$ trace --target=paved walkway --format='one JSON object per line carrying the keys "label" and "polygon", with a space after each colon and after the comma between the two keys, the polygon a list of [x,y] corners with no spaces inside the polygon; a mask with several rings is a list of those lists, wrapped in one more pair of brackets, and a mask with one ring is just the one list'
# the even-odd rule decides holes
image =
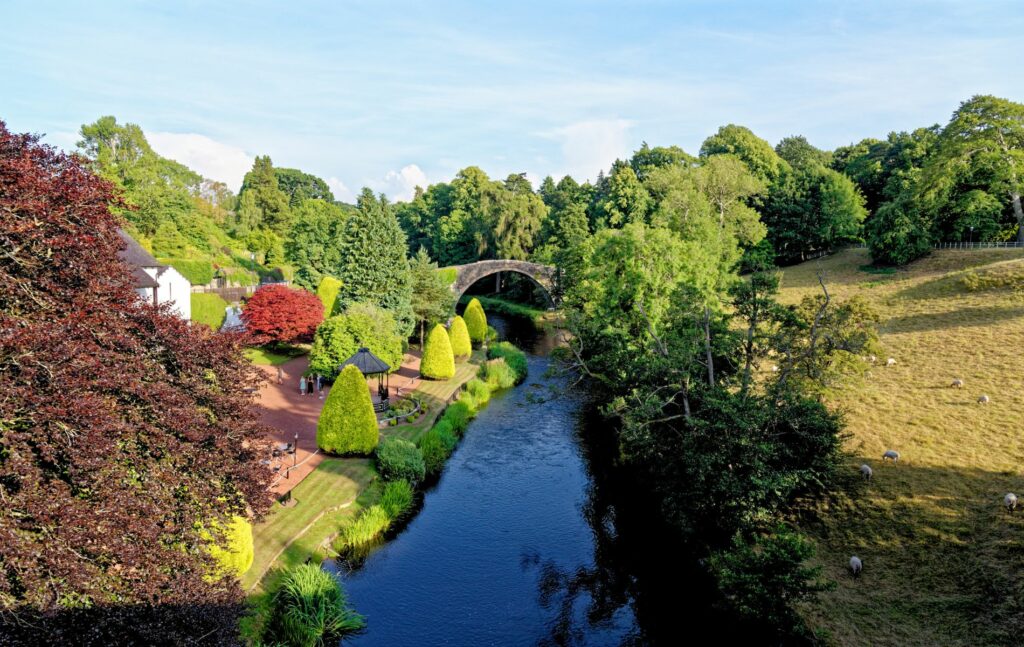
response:
{"label": "paved walkway", "polygon": [[[283,373],[283,383],[279,385],[277,379],[277,366],[260,366],[268,378],[257,395],[262,421],[273,428],[272,438],[277,443],[293,443],[298,434],[296,455],[285,455],[275,460],[270,467],[278,467],[280,475],[270,489],[278,496],[287,493],[313,471],[323,458],[323,454],[316,452],[316,427],[321,410],[330,388],[325,385],[322,399],[318,394],[306,395],[299,393],[299,379],[308,367],[308,357],[303,356],[288,361],[280,366]],[[420,385],[419,372],[420,352],[411,350],[404,356],[402,366],[388,378],[391,398],[410,393]],[[368,380],[368,387],[375,393],[377,377]]]}

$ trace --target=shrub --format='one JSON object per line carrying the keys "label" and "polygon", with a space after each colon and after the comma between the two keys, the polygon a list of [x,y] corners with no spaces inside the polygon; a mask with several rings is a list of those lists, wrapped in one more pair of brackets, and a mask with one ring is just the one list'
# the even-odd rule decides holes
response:
{"label": "shrub", "polygon": [[229,304],[217,294],[211,293],[191,293],[191,320],[196,323],[202,323],[214,330],[219,330],[226,317],[226,309]]}
{"label": "shrub", "polygon": [[488,347],[488,359],[500,358],[504,359],[505,363],[512,369],[516,376],[516,384],[521,383],[527,377],[528,367],[526,357],[524,353],[509,342],[499,342]]}
{"label": "shrub", "polygon": [[422,481],[424,477],[424,457],[414,443],[400,438],[388,438],[381,443],[377,450],[377,470],[385,480],[404,480],[414,483]]}
{"label": "shrub", "polygon": [[438,274],[440,274],[446,285],[450,285],[454,283],[457,279],[457,274],[458,270],[454,267],[444,267],[437,270]]}
{"label": "shrub", "polygon": [[331,317],[335,312],[339,291],[342,286],[342,282],[331,276],[325,276],[321,279],[316,292],[317,296],[323,304],[324,308],[325,317]]}
{"label": "shrub", "polygon": [[381,508],[386,512],[390,519],[394,520],[399,518],[405,514],[412,506],[414,498],[414,493],[413,486],[407,481],[402,479],[400,480],[390,481],[385,484],[380,503]]}
{"label": "shrub", "polygon": [[449,426],[438,424],[433,428],[421,439],[420,446],[428,474],[433,475],[439,474],[457,443],[457,437],[449,431]]}
{"label": "shrub", "polygon": [[390,526],[391,519],[385,510],[379,505],[373,505],[366,509],[352,522],[343,529],[335,546],[339,553],[347,551],[363,549],[372,545]]}
{"label": "shrub", "polygon": [[449,335],[453,354],[458,361],[464,361],[472,354],[472,346],[465,320],[460,316],[455,316],[453,319],[449,328]]}
{"label": "shrub", "polygon": [[463,315],[471,341],[477,344],[485,341],[488,329],[486,316],[482,307],[478,299],[472,298],[468,304]]}
{"label": "shrub", "polygon": [[446,409],[444,414],[441,419],[449,424],[455,434],[461,435],[466,429],[475,412],[464,399],[460,399],[460,401],[453,403]]}
{"label": "shrub", "polygon": [[517,377],[514,371],[509,367],[504,358],[495,358],[484,363],[478,375],[481,379],[485,380],[489,387],[493,390],[510,388],[515,385],[517,381]]}
{"label": "shrub", "polygon": [[260,345],[271,342],[284,343],[306,342],[312,340],[314,332],[323,319],[323,305],[315,295],[302,289],[294,289],[284,285],[268,285],[258,289],[249,299],[241,315],[247,331],[251,334],[254,342]]}
{"label": "shrub", "polygon": [[489,401],[492,389],[486,382],[478,378],[475,378],[466,384],[465,388],[466,392],[472,397],[478,408]]}
{"label": "shrub", "polygon": [[487,343],[489,344],[494,342],[498,340],[499,334],[497,330],[493,326],[487,325]]}
{"label": "shrub", "polygon": [[423,377],[431,379],[449,379],[455,374],[454,358],[448,334],[443,325],[437,324],[428,336],[422,357],[420,371]]}
{"label": "shrub", "polygon": [[273,596],[267,643],[279,642],[288,645],[300,645],[305,646],[329,644],[338,641],[341,637],[358,631],[365,626],[365,619],[348,607],[347,598],[339,581],[332,575],[315,564],[303,564],[286,571],[280,586]]}
{"label": "shrub", "polygon": [[218,564],[218,569],[216,575],[231,575],[240,578],[251,566],[254,559],[254,548],[252,526],[244,517],[234,516],[224,531],[221,544],[213,543],[207,548]]}
{"label": "shrub", "polygon": [[359,348],[365,347],[390,366],[396,369],[400,366],[403,357],[402,340],[393,317],[388,311],[370,303],[358,303],[350,306],[343,314],[330,317],[317,328],[310,354],[310,371],[327,376],[335,376],[340,364],[357,352]]}
{"label": "shrub", "polygon": [[378,442],[378,431],[377,422],[366,381],[359,369],[354,366],[346,366],[330,391],[320,416],[317,427],[317,443],[319,448],[326,452],[337,454],[354,454],[367,455],[373,451]]}

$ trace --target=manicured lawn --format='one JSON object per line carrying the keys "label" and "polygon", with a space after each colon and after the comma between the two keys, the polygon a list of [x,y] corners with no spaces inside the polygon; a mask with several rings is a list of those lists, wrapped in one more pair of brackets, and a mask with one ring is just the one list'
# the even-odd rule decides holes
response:
{"label": "manicured lawn", "polygon": [[192,321],[205,324],[214,330],[219,330],[225,319],[228,302],[215,293],[192,293],[191,298],[191,317]]}
{"label": "manicured lawn", "polygon": [[419,438],[429,430],[449,399],[459,390],[461,386],[475,377],[480,365],[485,359],[483,351],[475,350],[469,361],[462,363],[456,363],[456,371],[452,379],[437,381],[423,380],[416,391],[422,398],[426,411],[425,415],[420,416],[415,422],[384,428],[383,433],[388,436],[400,437],[417,443]]}
{"label": "manicured lawn", "polygon": [[[818,561],[839,587],[806,611],[814,627],[826,629],[842,645],[970,645],[1019,643],[1024,627],[1021,592],[1024,588],[1024,517],[1008,515],[1000,506],[1005,492],[1024,492],[1024,363],[1021,358],[1024,326],[1024,250],[940,251],[892,274],[869,273],[860,268],[869,262],[865,250],[847,250],[835,256],[784,269],[783,299],[790,302],[818,291],[815,270],[821,267],[833,297],[862,296],[882,313],[881,340],[885,353],[865,380],[842,391],[832,402],[846,412],[850,475],[862,462],[872,466],[875,474],[869,485],[857,480],[853,496],[841,496],[826,507],[820,522],[802,524],[817,539]],[[845,568],[853,553],[864,559],[864,573],[854,581]],[[902,452],[899,464],[881,464],[881,454],[889,448]],[[992,287],[970,290],[973,280],[969,267]],[[965,380],[963,390],[949,388],[954,377]],[[976,403],[982,393],[992,398],[988,406]],[[895,367],[884,367],[887,356],[898,360]]]}
{"label": "manicured lawn", "polygon": [[288,350],[288,352],[272,351],[265,348],[249,348],[244,351],[244,355],[252,364],[275,366],[282,364],[301,355],[305,352],[302,348],[297,347]]}

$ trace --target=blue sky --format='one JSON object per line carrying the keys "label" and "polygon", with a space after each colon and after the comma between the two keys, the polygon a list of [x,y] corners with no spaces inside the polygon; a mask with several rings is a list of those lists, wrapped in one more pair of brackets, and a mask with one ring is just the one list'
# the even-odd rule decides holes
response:
{"label": "blue sky", "polygon": [[772,143],[789,134],[802,134],[823,149],[947,120],[960,101],[980,92],[1024,102],[1024,2],[449,2],[66,2],[6,0],[0,6],[0,81],[0,117],[12,130],[45,133],[47,142],[73,148],[79,126],[106,114],[141,125],[158,151],[236,188],[255,154],[270,154],[276,165],[301,168],[329,180],[339,198],[348,199],[364,185],[406,199],[415,185],[447,180],[463,166],[478,165],[495,178],[526,171],[533,180],[548,174],[590,178],[646,141],[653,145],[676,144],[695,154],[704,138],[726,123],[744,124]]}

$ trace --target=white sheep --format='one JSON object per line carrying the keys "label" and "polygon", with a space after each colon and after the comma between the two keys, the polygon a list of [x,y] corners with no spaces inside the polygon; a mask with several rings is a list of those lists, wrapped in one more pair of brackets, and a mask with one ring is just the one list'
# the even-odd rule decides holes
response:
{"label": "white sheep", "polygon": [[852,575],[855,577],[860,576],[859,575],[863,569],[863,562],[860,558],[856,556],[852,556],[849,561],[849,565]]}
{"label": "white sheep", "polygon": [[1017,506],[1017,496],[1013,493],[1007,493],[1004,497],[1004,505],[1009,513],[1012,514]]}
{"label": "white sheep", "polygon": [[779,372],[779,368],[777,365],[773,365],[771,366],[771,370],[774,374],[775,373]]}
{"label": "white sheep", "polygon": [[863,476],[865,480],[870,480],[873,475],[873,471],[871,467],[866,464],[862,464],[859,469],[860,472]]}
{"label": "white sheep", "polygon": [[981,404],[988,404],[990,401],[990,397],[986,394],[982,394],[978,399],[978,403]]}
{"label": "white sheep", "polygon": [[964,385],[963,379],[957,378],[952,381],[952,382],[950,386],[952,388],[962,389]]}
{"label": "white sheep", "polygon": [[885,451],[882,457],[883,461],[891,459],[894,463],[899,461],[900,457],[900,453],[898,451],[889,449]]}
{"label": "white sheep", "polygon": [[889,357],[886,362],[886,366],[889,367],[896,366],[897,362],[895,358]]}
{"label": "white sheep", "polygon": [[873,364],[877,362],[877,358],[875,355],[872,355],[868,356],[867,361]]}

